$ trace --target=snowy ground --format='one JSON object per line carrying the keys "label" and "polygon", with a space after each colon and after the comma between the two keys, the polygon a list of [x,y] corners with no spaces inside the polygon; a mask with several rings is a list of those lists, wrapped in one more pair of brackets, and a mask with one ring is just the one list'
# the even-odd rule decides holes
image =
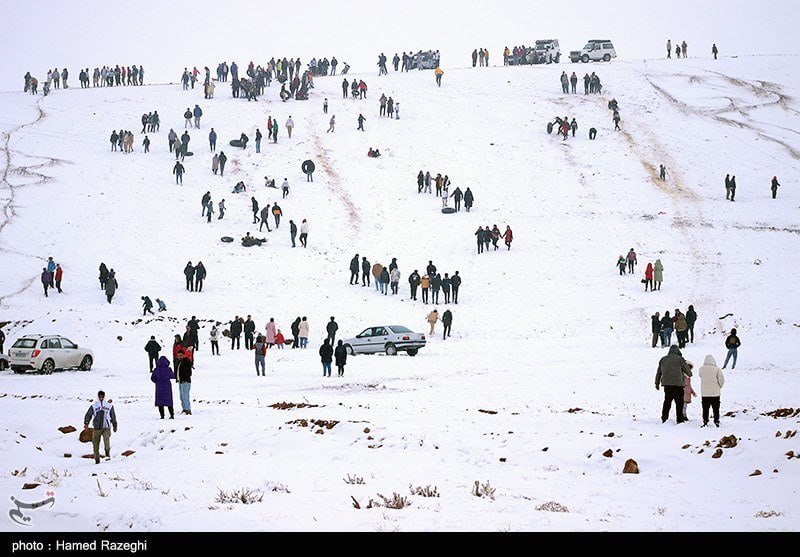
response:
{"label": "snowy ground", "polygon": [[[23,333],[59,333],[95,350],[96,364],[92,372],[62,371],[51,376],[1,374],[0,485],[3,492],[31,501],[54,487],[57,504],[33,514],[32,529],[72,531],[182,530],[789,531],[800,521],[798,454],[798,419],[767,416],[778,408],[799,408],[797,370],[800,300],[791,294],[800,254],[797,160],[800,156],[797,56],[775,56],[450,70],[436,89],[432,72],[362,76],[370,87],[367,100],[341,99],[341,78],[320,78],[309,102],[280,103],[275,86],[255,104],[232,98],[222,85],[212,101],[174,86],[57,91],[46,98],[4,92],[0,248],[0,316],[10,343]],[[661,349],[649,348],[650,314],[691,305],[699,312],[695,341],[683,353],[699,367],[707,353],[724,360],[724,331],[737,326],[743,342],[736,370],[726,370],[722,428],[700,429],[700,399],[691,404],[689,424],[660,423],[661,392],[652,387]],[[417,357],[357,356],[348,360],[345,378],[323,379],[317,351],[328,318],[335,315],[343,338],[374,324],[400,323],[427,334],[427,305],[408,300],[408,274],[432,260],[442,272],[460,271],[463,281],[450,338],[442,342],[441,327]],[[152,333],[167,348],[192,314],[203,320],[193,387],[193,415],[158,421],[143,346]],[[222,344],[222,356],[212,358],[207,340],[210,323],[252,313],[261,331],[271,316],[285,333],[298,314],[311,321],[309,350],[270,351],[267,378],[256,378],[251,355]],[[92,450],[56,428],[78,426],[98,387],[115,401],[121,429],[112,438],[114,460],[99,466],[78,457]],[[258,235],[249,210],[251,195],[229,193],[239,179],[254,187],[259,204],[280,200],[285,218],[262,249],[222,243],[220,236]],[[349,286],[348,262],[356,252],[384,265],[396,256],[402,275],[400,296],[381,296],[372,288]],[[474,190],[474,212],[442,215],[438,198],[415,192],[419,169],[448,174],[454,186]],[[165,137],[171,126],[183,133],[183,111],[197,102],[205,111],[200,130],[193,130],[183,187],[175,186]],[[111,128],[140,131],[139,116],[155,108],[163,118],[148,155],[141,152],[141,134],[131,155],[108,152]],[[598,71],[606,90],[601,96],[561,95],[560,71]],[[477,256],[473,232],[486,224],[515,230],[514,247]],[[226,142],[265,126],[268,114],[282,123],[278,143],[240,151]],[[64,294],[43,298],[37,275],[50,254],[65,267]],[[213,125],[229,158],[225,178],[212,175],[206,136]],[[182,270],[187,261],[202,260],[209,272],[202,295],[185,292]],[[639,281],[645,264],[658,258],[665,267],[663,290],[646,294]],[[97,286],[99,262],[115,269],[121,287],[110,306]],[[261,490],[264,501],[251,505],[217,503],[217,493],[240,488]],[[577,117],[578,135],[564,142],[544,130],[555,115]],[[204,191],[228,204],[225,219],[208,224],[199,214]],[[290,248],[288,221],[310,222],[309,249]],[[140,320],[140,296],[165,299],[168,313]],[[613,264],[633,246],[640,257],[636,274],[620,277]],[[383,92],[400,102],[400,120],[379,118],[377,100]],[[403,510],[364,507],[396,492],[412,502]],[[263,175],[291,181],[289,199],[263,187]],[[621,106],[622,132],[614,132],[607,101],[614,96]],[[736,203],[724,201],[724,174],[737,177]],[[306,183],[299,166],[308,157],[317,162],[314,184]],[[496,488],[493,499],[470,494],[476,480]],[[410,494],[410,485],[437,487],[437,499]],[[739,443],[712,459],[721,438],[731,434]],[[776,174],[783,185],[776,201],[770,198],[769,179]],[[641,474],[621,474],[628,458],[636,459]],[[298,125],[290,141],[282,125],[290,114]],[[270,407],[280,401],[312,406],[284,410]],[[296,420],[336,421],[330,430]],[[366,115],[366,133],[355,131],[359,111]],[[382,159],[366,158],[368,147],[380,147]],[[335,134],[325,134],[332,113],[338,122]],[[658,181],[658,164],[667,166],[667,182]],[[43,483],[33,491],[19,491],[25,482]],[[596,142],[586,138],[591,125],[599,130]],[[329,115],[322,114],[322,98],[330,99]]]}

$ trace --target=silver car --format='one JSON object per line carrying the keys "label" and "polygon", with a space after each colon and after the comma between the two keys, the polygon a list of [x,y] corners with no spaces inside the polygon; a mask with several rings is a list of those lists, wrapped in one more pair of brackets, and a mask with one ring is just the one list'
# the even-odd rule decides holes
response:
{"label": "silver car", "polygon": [[17,373],[24,373],[29,370],[35,370],[47,375],[58,369],[77,368],[88,372],[93,364],[93,352],[89,349],[80,347],[65,337],[57,335],[27,335],[18,339],[11,347],[9,351],[11,369]]}
{"label": "silver car", "polygon": [[398,351],[404,351],[410,356],[415,356],[420,348],[426,346],[426,338],[424,334],[414,332],[406,327],[398,325],[385,326],[375,326],[367,328],[354,337],[342,340],[348,355],[384,352],[388,355],[396,355]]}

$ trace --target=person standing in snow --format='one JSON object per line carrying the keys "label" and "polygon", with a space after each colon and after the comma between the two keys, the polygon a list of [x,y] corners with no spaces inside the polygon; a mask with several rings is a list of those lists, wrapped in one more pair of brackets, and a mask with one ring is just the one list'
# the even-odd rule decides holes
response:
{"label": "person standing in snow", "polygon": [[370,275],[371,264],[364,255],[361,260],[362,285],[362,287],[371,285]]}
{"label": "person standing in snow", "polygon": [[154,370],[151,370],[151,380],[155,385],[155,406],[158,408],[161,420],[165,418],[164,408],[167,407],[171,419],[174,419],[174,412],[172,388],[171,382],[175,377],[173,371],[170,367],[168,358],[161,356],[158,360]]}
{"label": "person standing in snow", "polygon": [[45,297],[48,297],[48,288],[50,288],[53,273],[47,270],[46,266],[42,271],[40,279],[43,285]]}
{"label": "person standing in snow", "polygon": [[450,336],[452,321],[452,312],[448,309],[442,314],[443,332],[443,340]]}
{"label": "person standing in snow", "polygon": [[182,177],[185,171],[185,169],[181,162],[176,160],[173,170],[173,174],[175,175],[176,185],[182,185]]}
{"label": "person standing in snow", "polygon": [[334,316],[331,316],[330,320],[326,326],[326,333],[327,331],[329,341],[332,347],[334,345],[336,333],[339,327],[335,320]]}
{"label": "person standing in snow", "polygon": [[[282,216],[282,209],[278,205],[276,201],[272,207],[271,212],[275,221],[275,225],[276,231],[279,226],[280,221]],[[286,182],[286,178],[284,181]]]}
{"label": "person standing in snow", "polygon": [[631,248],[628,253],[626,258],[627,260],[628,273],[633,275],[635,265],[638,263],[636,254],[633,248]]}
{"label": "person standing in snow", "polygon": [[346,364],[347,358],[347,352],[346,348],[343,344],[343,340],[339,340],[337,346],[334,351],[334,356],[336,367],[337,365],[338,376],[341,377],[344,375],[344,368]]}
{"label": "person standing in snow", "polygon": [[251,343],[251,349],[254,351],[255,365],[257,376],[265,376],[265,358],[267,351],[267,345],[263,337],[260,333],[256,339],[255,343]]}
{"label": "person standing in snow", "polygon": [[[261,208],[260,216],[260,220],[259,231],[261,231],[262,227],[266,225],[268,232],[272,232],[269,226],[269,218],[270,208],[269,204]],[[254,212],[254,219],[259,217],[256,217]],[[255,198],[252,199],[255,200]]]}
{"label": "person standing in snow", "polygon": [[383,267],[379,278],[380,288],[380,292],[384,294],[384,295],[388,295],[388,288],[390,280],[390,276],[389,272],[388,267]]}
{"label": "person standing in snow", "polygon": [[444,72],[441,68],[437,66],[434,73],[437,86],[440,87],[441,85],[442,76]]}
{"label": "person standing in snow", "polygon": [[203,113],[201,108],[196,104],[193,110],[193,112],[195,128],[199,128],[200,126],[200,117],[201,119]]}
{"label": "person standing in snow", "polygon": [[110,452],[110,441],[111,431],[117,433],[118,425],[115,410],[110,400],[105,401],[105,392],[100,390],[97,395],[97,399],[89,408],[84,417],[84,430],[88,430],[90,422],[93,428],[92,435],[93,455],[97,465],[100,461],[99,446],[101,437],[104,445],[105,457],[108,461],[111,457]]}
{"label": "person standing in snow", "polygon": [[433,273],[430,275],[431,295],[431,301],[434,305],[439,303],[439,292],[441,287],[442,279],[440,273]]}
{"label": "person standing in snow", "polygon": [[331,362],[332,364],[334,350],[330,344],[328,338],[325,339],[322,345],[319,349],[319,356],[320,354],[323,370],[323,377],[330,377],[331,373]]}
{"label": "person standing in snow", "polygon": [[218,158],[219,164],[219,168],[220,176],[224,176],[224,170],[225,164],[227,160],[227,156],[225,155],[224,151],[220,151],[219,157]]}
{"label": "person standing in snow", "polygon": [[672,40],[668,39],[666,44],[667,54],[667,58],[669,59],[671,58],[672,48],[671,41]]}
{"label": "person standing in snow", "polygon": [[730,359],[733,358],[732,369],[735,369],[738,355],[738,348],[741,344],[736,328],[732,328],[725,341],[725,345],[727,352],[725,360],[722,369],[725,369]]}
{"label": "person standing in snow", "polygon": [[113,298],[118,287],[118,283],[116,279],[114,269],[110,269],[108,279],[105,288],[105,293],[107,298],[107,302],[110,304]]}
{"label": "person standing in snow", "polygon": [[473,194],[468,186],[464,193],[464,201],[465,207],[467,212],[470,212],[471,207],[473,206],[474,198]]}
{"label": "person standing in snow", "polygon": [[669,347],[671,344],[671,336],[673,331],[673,327],[674,323],[669,311],[666,311],[664,315],[661,320],[661,329],[660,333],[661,337],[661,347]]}
{"label": "person standing in snow", "polygon": [[219,331],[216,325],[212,325],[209,336],[211,347],[211,355],[219,355]]}
{"label": "person standing in snow", "polygon": [[307,243],[308,231],[309,227],[308,224],[307,219],[303,219],[300,226],[300,234],[299,238],[301,245],[305,248],[307,248]]}
{"label": "person standing in snow", "polygon": [[666,177],[666,169],[665,165],[661,164],[659,166],[659,176],[662,181],[664,181]]}
{"label": "person standing in snow", "polygon": [[574,94],[576,93],[578,78],[575,72],[573,71],[571,76],[570,77],[571,93]]}
{"label": "person standing in snow", "polygon": [[329,133],[334,132],[335,126],[335,115],[332,115],[330,120],[329,123],[329,127],[326,133]]}
{"label": "person standing in snow", "polygon": [[60,264],[56,264],[53,274],[55,281],[55,287],[59,293],[64,293],[61,287],[61,283],[63,278],[63,269]]}
{"label": "person standing in snow", "polygon": [[359,114],[358,119],[358,125],[357,130],[365,131],[363,124],[366,119],[363,115],[364,114]]}
{"label": "person standing in snow", "polygon": [[179,384],[179,391],[182,409],[182,414],[191,415],[191,394],[190,396],[192,371],[193,365],[191,360],[187,355],[188,348],[182,348],[177,351],[178,366],[175,372],[176,378]]}
{"label": "person standing in snow", "polygon": [[413,300],[417,300],[416,294],[421,281],[421,277],[416,269],[409,276],[408,281],[410,285],[410,298]]}
{"label": "person standing in snow", "polygon": [[645,292],[647,292],[649,285],[650,291],[654,291],[653,281],[654,271],[653,264],[649,262],[648,263],[645,270],[644,277],[642,281],[645,285]]}
{"label": "person standing in snow", "polygon": [[194,291],[194,277],[195,269],[190,260],[185,267],[183,271],[186,279],[186,291]]}
{"label": "person standing in snow", "polygon": [[508,224],[505,231],[503,234],[504,242],[507,247],[507,250],[510,250],[510,247],[513,240],[513,233]]}
{"label": "person standing in snow", "polygon": [[285,124],[285,126],[287,130],[288,138],[291,139],[292,135],[293,128],[295,124],[291,116],[290,115]]}
{"label": "person standing in snow", "polygon": [[619,125],[620,119],[621,119],[618,110],[614,110],[612,118],[615,126],[615,130],[619,130],[621,129]]}
{"label": "person standing in snow", "polygon": [[715,61],[716,59],[717,61],[718,49],[715,43],[712,44],[712,49],[711,51]]}
{"label": "person standing in snow", "polygon": [[618,268],[620,277],[625,275],[626,267],[626,260],[624,256],[620,255],[617,261],[616,265]]}
{"label": "person standing in snow", "polygon": [[310,325],[306,317],[307,316],[303,316],[298,325],[300,348],[307,348]]}
{"label": "person standing in snow", "polygon": [[429,296],[430,281],[430,277],[426,274],[421,277],[420,281],[420,285],[422,292],[422,300],[424,304],[428,304]]}
{"label": "person standing in snow", "polygon": [[462,280],[459,274],[459,271],[455,271],[454,275],[450,278],[452,293],[452,300],[454,304],[458,304],[458,294],[459,290]]}
{"label": "person standing in snow", "polygon": [[444,296],[444,303],[447,304],[450,302],[451,280],[447,272],[441,282],[441,286],[442,292]]}
{"label": "person standing in snow", "polygon": [[663,282],[663,266],[660,259],[657,259],[653,268],[653,278],[655,289],[660,291],[662,280]]}
{"label": "person standing in snow", "polygon": [[720,402],[721,390],[725,383],[725,379],[722,371],[717,365],[713,356],[709,354],[705,356],[704,365],[699,369],[699,373],[701,384],[701,398],[703,423],[701,427],[705,427],[708,425],[709,413],[709,408],[713,409],[713,417],[716,427],[720,427]]}
{"label": "person standing in snow", "polygon": [[683,411],[684,387],[685,383],[684,376],[692,377],[692,372],[677,346],[671,346],[667,355],[660,359],[655,377],[655,388],[659,390],[660,386],[664,386],[664,399],[661,416],[662,424],[667,421],[672,403],[674,401],[676,412],[676,420],[678,424],[685,422]]}
{"label": "person standing in snow", "polygon": [[661,328],[660,312],[656,312],[651,318],[652,345],[655,349],[660,336]]}
{"label": "person standing in snow", "polygon": [[360,265],[359,254],[355,254],[355,256],[351,259],[349,269],[350,267],[350,285],[356,284],[357,285],[359,281],[358,276]]}
{"label": "person standing in snow", "polygon": [[[688,407],[691,402],[692,397],[696,397],[697,394],[692,387],[691,382],[691,377],[684,374],[683,410],[683,420],[688,422]],[[687,364],[690,369],[694,368],[692,362],[687,361]]]}
{"label": "person standing in snow", "polygon": [[218,204],[218,209],[219,213],[218,220],[219,220],[223,219],[225,210],[225,200],[221,199]]}
{"label": "person standing in snow", "polygon": [[688,342],[694,343],[694,326],[697,319],[697,314],[694,309],[693,305],[689,305],[685,316],[687,327]]}
{"label": "person standing in snow", "polygon": [[780,184],[779,184],[776,176],[773,176],[771,183],[772,198],[776,200],[777,191]]}

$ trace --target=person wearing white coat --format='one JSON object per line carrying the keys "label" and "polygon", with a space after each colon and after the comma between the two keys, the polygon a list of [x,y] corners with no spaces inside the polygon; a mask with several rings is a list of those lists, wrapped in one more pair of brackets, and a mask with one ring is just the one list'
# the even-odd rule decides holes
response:
{"label": "person wearing white coat", "polygon": [[712,355],[707,355],[704,360],[704,364],[698,372],[701,380],[701,389],[703,421],[703,427],[708,426],[709,408],[713,408],[714,422],[718,428],[720,424],[720,417],[719,419],[721,389],[724,384],[724,376],[722,370],[718,367],[714,358]]}
{"label": "person wearing white coat", "polygon": [[288,137],[291,138],[294,125],[294,122],[291,116],[287,119],[287,120],[285,125],[287,129]]}
{"label": "person wearing white coat", "polygon": [[401,277],[399,269],[395,266],[390,273],[390,285],[392,294],[394,295],[398,294],[399,286],[399,282]]}

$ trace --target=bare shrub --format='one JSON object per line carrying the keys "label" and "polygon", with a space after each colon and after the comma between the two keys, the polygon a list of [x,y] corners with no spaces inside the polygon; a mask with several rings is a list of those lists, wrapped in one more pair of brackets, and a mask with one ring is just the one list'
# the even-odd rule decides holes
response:
{"label": "bare shrub", "polygon": [[473,487],[472,492],[473,495],[479,497],[485,497],[494,500],[495,496],[495,488],[491,487],[488,479],[485,483],[481,483],[476,480]]}
{"label": "bare shrub", "polygon": [[550,501],[542,504],[536,507],[536,510],[542,511],[557,512],[569,512],[568,508],[554,501]]}
{"label": "bare shrub", "polygon": [[249,504],[260,502],[263,500],[263,493],[258,490],[256,490],[249,488],[242,488],[237,490],[233,490],[229,492],[219,489],[218,494],[215,501],[224,504],[234,503]]}
{"label": "bare shrub", "polygon": [[287,486],[281,483],[273,483],[269,482],[265,484],[265,488],[267,491],[283,493],[291,493]]}
{"label": "bare shrub", "polygon": [[97,492],[100,497],[107,497],[107,495],[103,490],[99,481],[99,479],[96,479],[97,487]]}
{"label": "bare shrub", "polygon": [[139,478],[134,475],[131,475],[134,485],[136,489],[143,490],[147,491],[155,489],[153,485],[150,481],[144,480]]}
{"label": "bare shrub", "polygon": [[[381,500],[381,503],[377,504],[373,504],[373,506],[382,506],[387,508],[396,509],[401,509],[411,505],[411,501],[408,497],[402,496],[395,492],[391,498],[388,498],[379,493],[378,496]],[[374,501],[372,500],[369,502],[374,503]]]}
{"label": "bare shrub", "polygon": [[39,474],[34,481],[40,483],[49,485],[53,487],[59,487],[63,479],[72,475],[70,471],[65,469],[63,472],[59,472],[58,470],[51,466],[50,470]]}
{"label": "bare shrub", "polygon": [[359,476],[348,474],[346,478],[343,478],[343,480],[346,484],[357,485],[361,485],[365,484],[364,478]]}
{"label": "bare shrub", "polygon": [[412,495],[418,495],[424,497],[440,497],[436,486],[431,487],[430,485],[423,486],[417,486],[409,485],[410,490]]}
{"label": "bare shrub", "polygon": [[754,517],[759,518],[767,518],[779,516],[783,516],[783,513],[776,511],[768,510],[770,511],[760,511],[755,514]]}

